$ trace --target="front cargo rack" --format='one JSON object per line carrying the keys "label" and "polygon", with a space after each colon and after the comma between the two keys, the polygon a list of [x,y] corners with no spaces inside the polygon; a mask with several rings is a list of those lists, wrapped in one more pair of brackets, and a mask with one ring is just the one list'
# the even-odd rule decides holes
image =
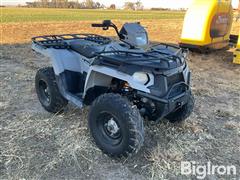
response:
{"label": "front cargo rack", "polygon": [[122,64],[137,65],[155,68],[163,66],[161,69],[169,69],[174,64],[183,65],[184,63],[181,58],[175,55],[174,55],[163,53],[156,51],[141,52],[123,51],[105,51],[107,52],[102,52],[97,54],[97,62],[101,64],[113,66],[121,66]]}
{"label": "front cargo rack", "polygon": [[70,41],[75,40],[86,40],[91,41],[100,45],[108,44],[112,40],[109,38],[94,34],[64,34],[62,35],[55,35],[39,36],[32,38],[32,42],[35,44],[45,48],[65,49],[69,49],[70,47],[70,45],[66,42]]}

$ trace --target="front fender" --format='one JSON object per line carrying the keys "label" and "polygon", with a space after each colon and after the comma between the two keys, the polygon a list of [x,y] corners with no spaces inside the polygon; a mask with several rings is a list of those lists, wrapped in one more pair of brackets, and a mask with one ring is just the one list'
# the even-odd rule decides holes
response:
{"label": "front fender", "polygon": [[128,82],[129,86],[134,89],[147,93],[150,93],[150,91],[148,88],[148,87],[153,85],[154,83],[154,78],[152,75],[150,78],[150,82],[149,80],[148,84],[144,85],[138,82],[134,81],[133,77],[127,74],[121,72],[115,69],[107,67],[96,65],[92,66],[91,66],[88,73],[85,84],[84,96],[85,96],[88,89],[93,87],[96,86],[103,86],[108,87],[111,83],[112,79],[114,78]]}

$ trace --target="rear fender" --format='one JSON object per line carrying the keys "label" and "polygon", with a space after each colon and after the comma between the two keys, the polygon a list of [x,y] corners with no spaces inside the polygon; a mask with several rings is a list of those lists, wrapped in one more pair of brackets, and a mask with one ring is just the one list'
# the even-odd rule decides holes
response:
{"label": "rear fender", "polygon": [[33,44],[32,47],[33,50],[49,58],[50,58],[52,65],[54,69],[55,74],[58,75],[65,71],[66,70],[83,73],[84,71],[87,72],[89,67],[90,62],[84,57],[77,53],[73,51],[66,49],[61,49],[47,48],[43,48],[35,44]]}

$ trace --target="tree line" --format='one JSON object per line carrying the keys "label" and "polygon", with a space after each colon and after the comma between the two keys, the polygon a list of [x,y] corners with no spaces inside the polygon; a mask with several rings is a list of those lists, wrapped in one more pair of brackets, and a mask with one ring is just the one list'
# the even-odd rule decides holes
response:
{"label": "tree line", "polygon": [[37,0],[39,1],[31,2],[26,2],[27,7],[42,8],[66,8],[83,9],[97,9],[106,7],[104,5],[99,3],[100,2],[95,2],[92,0],[86,0],[82,2],[75,1],[69,0]]}
{"label": "tree line", "polygon": [[[92,0],[85,0],[82,2],[81,2],[74,0],[38,0],[34,2],[26,2],[27,7],[40,8],[64,8],[83,9],[102,9],[106,8],[111,9],[116,9],[116,5],[114,4],[112,4],[108,7],[98,2],[96,2]],[[141,1],[137,1],[136,3],[130,2],[125,2],[124,7],[122,8],[129,10],[143,10],[143,5]]]}

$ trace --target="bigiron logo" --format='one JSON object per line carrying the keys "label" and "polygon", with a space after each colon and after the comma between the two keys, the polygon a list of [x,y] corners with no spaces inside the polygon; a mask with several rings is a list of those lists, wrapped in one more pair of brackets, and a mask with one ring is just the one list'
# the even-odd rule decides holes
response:
{"label": "bigiron logo", "polygon": [[203,165],[195,161],[183,161],[185,162],[181,162],[181,175],[192,175],[196,177],[198,179],[204,179],[208,176],[214,175],[223,176],[235,176],[236,178],[238,172],[236,166],[232,165],[214,165],[210,162],[206,162],[208,163]]}

